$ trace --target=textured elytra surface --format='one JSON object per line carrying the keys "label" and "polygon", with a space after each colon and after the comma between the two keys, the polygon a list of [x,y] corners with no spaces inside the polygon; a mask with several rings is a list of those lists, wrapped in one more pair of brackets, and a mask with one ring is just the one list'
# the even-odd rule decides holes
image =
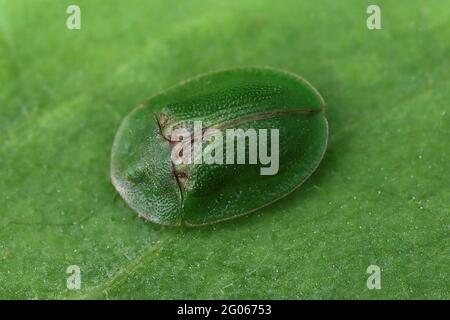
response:
{"label": "textured elytra surface", "polygon": [[[449,299],[448,191],[450,115],[448,110],[450,57],[450,7],[442,0],[377,1],[382,11],[382,30],[372,32],[365,27],[367,1],[350,0],[290,1],[231,0],[227,1],[91,1],[76,0],[82,11],[82,31],[68,31],[65,26],[67,2],[61,1],[0,1],[0,298],[154,298],[202,299],[219,298],[266,298]],[[326,115],[331,127],[328,148],[321,165],[298,191],[253,215],[201,228],[172,228],[142,222],[117,194],[110,182],[110,160],[112,139],[122,119],[150,93],[157,92],[190,77],[212,70],[254,64],[288,69],[307,78],[327,99]],[[66,289],[67,267],[74,264],[81,268],[81,290]],[[375,264],[381,268],[381,290],[367,290],[368,265]]]}
{"label": "textured elytra surface", "polygon": [[[317,91],[302,78],[286,72],[269,68],[250,67],[213,72],[183,83],[151,98],[125,118],[117,133],[112,150],[111,173],[113,184],[124,199],[143,219],[166,225],[202,225],[223,221],[255,211],[285,196],[303,183],[317,167],[326,149],[328,129],[324,113],[324,101]],[[211,128],[219,129],[225,138],[225,130],[278,130],[279,138],[278,152],[267,146],[269,153],[279,152],[275,175],[260,175],[261,163],[249,164],[250,141],[246,140],[246,164],[236,164],[237,143],[234,148],[235,164],[206,164],[202,161],[189,164],[174,164],[170,158],[172,149],[179,139],[172,134],[175,129],[185,128],[194,133],[193,121],[201,121],[204,130]],[[224,153],[228,146],[228,141],[224,145]],[[271,141],[270,133],[266,140]]]}

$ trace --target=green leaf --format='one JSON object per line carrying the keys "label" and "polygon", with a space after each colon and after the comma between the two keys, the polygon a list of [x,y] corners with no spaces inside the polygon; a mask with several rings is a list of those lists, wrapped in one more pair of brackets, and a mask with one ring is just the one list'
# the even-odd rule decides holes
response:
{"label": "green leaf", "polygon": [[[367,30],[367,1],[173,1],[76,1],[81,9],[81,30],[66,29],[67,7],[71,1],[0,1],[0,298],[353,298],[449,298],[449,191],[448,187],[450,118],[449,113],[450,8],[444,1],[380,1],[382,30]],[[195,229],[163,227],[140,220],[115,192],[109,177],[109,163],[113,138],[122,118],[149,96],[200,73],[247,65],[264,65],[288,70],[305,77],[320,91],[326,102],[330,129],[328,149],[318,170],[292,195],[252,215],[229,222]],[[368,265],[381,267],[381,290],[369,290],[366,285]],[[70,290],[66,286],[68,266],[79,265],[81,272],[81,290]]]}

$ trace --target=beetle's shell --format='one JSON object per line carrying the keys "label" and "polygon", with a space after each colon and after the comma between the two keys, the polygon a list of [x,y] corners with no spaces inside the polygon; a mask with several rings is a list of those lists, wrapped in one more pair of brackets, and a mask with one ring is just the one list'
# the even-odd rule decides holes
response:
{"label": "beetle's shell", "polygon": [[[318,166],[326,149],[328,129],[324,111],[324,101],[318,92],[305,80],[295,75],[274,69],[252,67],[227,70],[206,74],[185,82],[154,96],[131,112],[122,122],[114,140],[111,161],[111,178],[116,189],[129,205],[143,218],[164,225],[185,225],[194,226],[218,222],[249,213],[272,203],[288,194],[303,183]],[[260,175],[261,164],[218,165],[196,164],[174,166],[171,160],[171,145],[166,139],[173,128],[190,125],[195,120],[201,120],[204,127],[232,128],[279,129],[279,172],[274,175]]]}

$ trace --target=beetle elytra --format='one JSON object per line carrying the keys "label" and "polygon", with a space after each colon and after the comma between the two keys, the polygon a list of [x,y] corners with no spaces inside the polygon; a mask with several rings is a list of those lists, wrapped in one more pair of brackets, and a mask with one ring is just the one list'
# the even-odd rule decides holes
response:
{"label": "beetle elytra", "polygon": [[244,215],[268,205],[292,192],[312,174],[319,164],[325,152],[328,138],[328,127],[324,109],[324,101],[316,89],[302,78],[287,72],[269,68],[249,67],[208,73],[184,82],[152,97],[125,117],[116,134],[113,145],[111,159],[111,178],[114,186],[128,205],[146,220],[165,225],[176,226],[180,225],[195,226],[214,223]]}

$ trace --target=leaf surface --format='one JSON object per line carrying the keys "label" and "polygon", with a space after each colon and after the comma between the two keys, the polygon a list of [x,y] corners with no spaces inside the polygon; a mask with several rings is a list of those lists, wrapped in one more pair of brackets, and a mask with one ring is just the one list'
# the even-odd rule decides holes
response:
{"label": "leaf surface", "polygon": [[[449,204],[450,64],[450,7],[443,1],[378,1],[382,11],[382,30],[367,30],[367,1],[137,1],[76,1],[81,9],[81,30],[66,29],[68,1],[0,1],[0,298],[342,298],[449,298]],[[329,146],[321,165],[308,181],[290,196],[250,216],[230,222],[197,229],[168,228],[141,221],[117,195],[109,179],[109,162],[113,138],[121,119],[146,98],[192,76],[214,70],[249,65],[264,65],[292,71],[309,80],[320,92],[327,103],[327,117],[330,125]],[[382,268],[381,290],[367,290],[367,269],[372,263]],[[66,288],[67,269],[72,264],[81,268],[81,290],[70,290]]]}

